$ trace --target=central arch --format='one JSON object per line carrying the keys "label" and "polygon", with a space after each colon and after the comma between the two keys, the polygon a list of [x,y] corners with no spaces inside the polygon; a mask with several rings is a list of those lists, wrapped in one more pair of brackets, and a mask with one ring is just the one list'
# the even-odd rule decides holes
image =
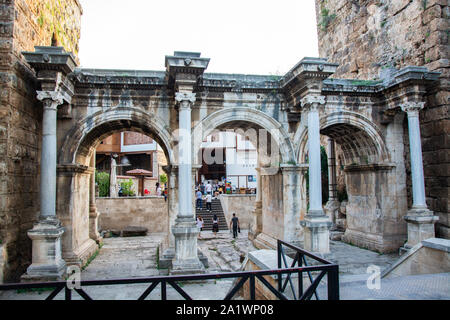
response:
{"label": "central arch", "polygon": [[267,130],[278,145],[282,163],[296,163],[294,150],[289,135],[281,123],[263,112],[258,110],[244,107],[237,107],[233,108],[225,108],[210,114],[196,125],[192,132],[193,151],[194,163],[199,164],[198,154],[202,141],[215,130],[219,128],[225,128],[229,125],[234,128],[245,128],[252,127],[261,128]]}
{"label": "central arch", "polygon": [[[320,119],[320,133],[331,138],[339,149],[336,153],[336,160],[335,167],[339,167],[344,181],[346,198],[341,202],[337,200],[337,207],[329,203],[324,207],[329,209],[330,218],[338,213],[338,208],[345,203],[345,232],[342,239],[346,242],[381,252],[391,252],[397,250],[402,243],[404,236],[403,207],[404,189],[403,182],[398,180],[397,163],[392,163],[391,155],[385,143],[383,132],[369,119],[358,113],[347,111],[340,111],[328,113],[322,113]],[[295,134],[297,160],[301,163],[307,163],[308,135],[307,128],[301,127]],[[306,199],[306,186],[302,190],[302,198]],[[305,202],[302,211],[306,211]]]}

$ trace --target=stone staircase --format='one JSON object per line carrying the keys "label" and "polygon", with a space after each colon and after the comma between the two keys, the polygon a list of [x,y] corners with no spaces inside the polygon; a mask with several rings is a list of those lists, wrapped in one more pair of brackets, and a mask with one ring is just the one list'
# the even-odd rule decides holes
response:
{"label": "stone staircase", "polygon": [[219,231],[225,230],[229,230],[225,216],[219,199],[212,199],[211,206],[211,211],[206,210],[206,200],[203,201],[203,206],[202,210],[196,209],[196,218],[199,214],[204,221],[203,231],[212,231],[212,220],[215,213],[219,221]]}

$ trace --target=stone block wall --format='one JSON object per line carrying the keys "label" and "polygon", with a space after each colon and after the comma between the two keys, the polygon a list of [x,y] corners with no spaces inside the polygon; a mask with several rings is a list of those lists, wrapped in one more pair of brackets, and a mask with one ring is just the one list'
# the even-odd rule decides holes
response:
{"label": "stone block wall", "polygon": [[96,203],[98,212],[100,213],[99,220],[99,228],[105,230],[121,230],[128,226],[137,226],[146,227],[149,233],[155,232],[158,233],[166,233],[169,228],[168,224],[169,220],[167,202],[165,202],[163,197],[149,196],[151,197],[131,197],[109,198],[97,198]]}
{"label": "stone block wall", "polygon": [[249,229],[250,225],[252,221],[252,213],[255,208],[256,195],[247,195],[233,194],[229,195],[223,194],[219,196],[228,226],[232,218],[232,214],[236,212],[236,215],[239,219],[240,227],[243,229]]}
{"label": "stone block wall", "polygon": [[[447,0],[361,0],[354,1],[338,0],[316,0],[316,18],[318,26],[319,55],[340,65],[332,78],[371,80],[379,78],[380,73],[391,68],[400,68],[410,65],[427,67],[431,71],[441,72],[439,85],[426,97],[425,109],[420,112],[426,194],[428,207],[441,218],[436,226],[437,236],[450,238],[449,228],[450,176],[450,160],[448,156],[450,147],[449,102],[449,77],[450,73],[448,37],[450,10]],[[409,167],[409,147],[405,146],[405,161],[406,165],[409,201],[411,205],[411,181]],[[408,144],[407,127],[405,122],[405,143]]]}
{"label": "stone block wall", "polygon": [[31,242],[26,233],[37,219],[39,214],[39,173],[42,109],[35,99],[36,81],[33,71],[24,63],[21,50],[34,50],[35,45],[50,45],[54,31],[60,45],[64,45],[65,49],[77,53],[80,27],[81,8],[77,0],[50,0],[46,1],[24,0],[0,0],[0,177],[0,240],[2,241],[5,259],[3,267],[4,281],[17,281],[31,261]]}
{"label": "stone block wall", "polygon": [[44,1],[28,0],[15,0],[15,24],[14,22],[15,53],[19,56],[21,51],[34,51],[34,45],[43,45],[48,46],[52,45],[63,46],[67,52],[72,52],[77,58],[79,50],[79,41],[80,37],[82,8],[78,0],[48,0]]}

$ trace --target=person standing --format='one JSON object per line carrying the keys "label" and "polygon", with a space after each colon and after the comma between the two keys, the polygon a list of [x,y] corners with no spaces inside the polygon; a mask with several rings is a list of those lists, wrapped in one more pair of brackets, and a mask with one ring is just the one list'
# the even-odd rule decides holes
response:
{"label": "person standing", "polygon": [[162,190],[158,181],[156,184],[156,194],[157,196],[161,196],[162,194]]}
{"label": "person standing", "polygon": [[238,236],[238,232],[240,232],[240,230],[239,219],[237,218],[235,213],[233,213],[233,216],[230,222],[230,230],[232,227],[233,233],[233,238],[236,238]]}
{"label": "person standing", "polygon": [[202,210],[202,196],[203,196],[199,188],[196,193],[196,209]]}
{"label": "person standing", "polygon": [[199,240],[201,238],[201,234],[200,234],[202,230],[204,222],[201,216],[198,216],[197,219],[196,223],[198,228],[199,228],[199,234],[198,236]]}
{"label": "person standing", "polygon": [[219,221],[217,216],[218,215],[214,214],[212,222],[213,222],[212,230],[214,234],[215,237],[216,235],[219,230],[219,224],[218,226]]}
{"label": "person standing", "polygon": [[211,207],[212,197],[211,193],[208,193],[206,196],[206,210],[210,211],[211,213]]}
{"label": "person standing", "polygon": [[208,181],[205,187],[205,190],[207,194],[210,193],[212,193],[212,186],[210,182],[211,181]]}

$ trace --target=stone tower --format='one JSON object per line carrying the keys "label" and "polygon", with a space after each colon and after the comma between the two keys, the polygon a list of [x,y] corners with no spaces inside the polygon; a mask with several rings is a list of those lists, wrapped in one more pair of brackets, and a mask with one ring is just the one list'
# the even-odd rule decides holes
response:
{"label": "stone tower", "polygon": [[[430,71],[437,71],[441,73],[439,86],[426,97],[425,108],[420,111],[420,117],[426,198],[429,209],[439,216],[439,220],[436,224],[436,232],[437,236],[449,239],[450,163],[449,74],[449,48],[448,37],[450,10],[447,0],[316,0],[316,15],[320,56],[340,65],[332,78],[372,80],[389,75],[390,70],[412,65],[426,67]],[[405,147],[405,160],[407,167],[408,200],[411,205],[411,185],[409,148]],[[405,145],[409,144],[407,136],[407,124],[405,118],[404,124],[405,132],[404,137]]]}
{"label": "stone tower", "polygon": [[34,46],[61,46],[76,56],[78,55],[82,9],[78,0],[48,0],[44,1],[26,0],[7,0],[0,2],[0,83],[1,90],[0,105],[0,283],[3,275],[5,281],[15,281],[24,272],[31,259],[31,242],[27,235],[27,231],[32,228],[39,215],[39,171],[42,112],[42,107],[36,100],[37,81],[34,73],[23,58],[22,51],[34,51]]}

